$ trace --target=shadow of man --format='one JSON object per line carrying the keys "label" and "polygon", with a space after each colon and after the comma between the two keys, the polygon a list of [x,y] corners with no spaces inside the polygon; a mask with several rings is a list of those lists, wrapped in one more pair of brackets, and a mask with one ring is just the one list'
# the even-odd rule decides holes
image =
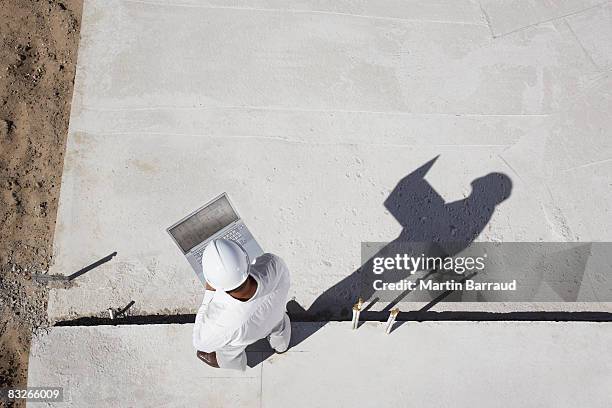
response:
{"label": "shadow of man", "polygon": [[[313,320],[322,320],[347,317],[353,304],[359,296],[369,300],[375,292],[373,282],[380,277],[371,273],[373,259],[377,257],[392,257],[398,253],[442,257],[453,256],[466,248],[478,237],[490,220],[497,205],[509,197],[512,189],[512,183],[509,177],[501,173],[490,173],[471,182],[472,190],[469,196],[461,200],[447,203],[424,178],[439,156],[437,156],[399,181],[394,189],[384,203],[388,211],[392,214],[402,227],[399,236],[381,249],[357,270],[328,289],[317,298],[305,313]],[[385,272],[384,282],[397,282],[408,277],[411,273],[406,270]]]}

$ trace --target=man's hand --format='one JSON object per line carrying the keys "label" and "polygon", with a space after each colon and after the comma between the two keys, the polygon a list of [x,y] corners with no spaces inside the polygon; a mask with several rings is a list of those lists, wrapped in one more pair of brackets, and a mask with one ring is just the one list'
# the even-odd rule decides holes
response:
{"label": "man's hand", "polygon": [[205,284],[206,290],[215,291],[215,288],[214,288],[207,283],[209,282],[206,282],[206,286]]}

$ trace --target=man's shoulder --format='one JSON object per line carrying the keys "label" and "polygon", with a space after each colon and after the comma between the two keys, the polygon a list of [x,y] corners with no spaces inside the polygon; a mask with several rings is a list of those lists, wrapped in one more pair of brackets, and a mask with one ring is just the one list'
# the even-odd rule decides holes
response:
{"label": "man's shoulder", "polygon": [[278,256],[270,253],[266,253],[258,257],[253,267],[251,274],[255,276],[260,284],[265,288],[261,293],[266,293],[270,290],[273,290],[283,284],[288,284],[289,278],[289,271],[284,261]]}
{"label": "man's shoulder", "polygon": [[287,271],[287,267],[285,263],[282,258],[274,254],[270,253],[265,253],[258,257],[255,262],[254,266],[258,269],[262,268],[268,271],[285,272]]}

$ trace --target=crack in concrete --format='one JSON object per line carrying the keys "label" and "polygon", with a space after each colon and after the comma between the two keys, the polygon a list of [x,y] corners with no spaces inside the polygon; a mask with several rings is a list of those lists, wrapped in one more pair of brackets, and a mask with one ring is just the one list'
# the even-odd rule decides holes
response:
{"label": "crack in concrete", "polygon": [[585,8],[575,12],[570,13],[560,16],[545,20],[516,29],[506,33],[500,34],[496,36],[494,34],[494,38],[501,38],[527,29],[533,27],[537,26],[541,24],[547,23],[562,19],[582,13],[602,6],[608,4],[612,0],[608,0],[601,3],[596,4],[596,5]]}
{"label": "crack in concrete", "polygon": [[544,210],[546,218],[550,225],[557,234],[564,238],[566,241],[571,242],[577,240],[573,236],[572,237],[573,233],[562,210],[555,204],[554,196],[549,186],[545,183],[546,192],[548,196],[548,200],[552,207],[551,209],[553,213],[552,216],[553,216],[552,220],[550,219],[546,209],[543,205],[542,207]]}
{"label": "crack in concrete", "polygon": [[489,19],[488,15],[482,5],[482,1],[478,1],[478,4],[481,11],[483,15],[487,26],[491,34],[492,38],[495,38],[495,34],[494,34],[492,26]]}
{"label": "crack in concrete", "polygon": [[137,0],[124,0],[128,2],[159,6],[210,9],[249,11],[274,12],[281,13],[304,13],[319,14],[337,16],[344,16],[369,19],[382,20],[387,20],[396,22],[417,23],[450,24],[477,26],[486,26],[485,24],[469,22],[442,20],[418,19],[410,19],[394,17],[389,17],[360,14],[318,10],[296,9],[263,8],[249,7],[225,6],[219,6],[192,4],[181,4],[179,3],[171,4],[153,1]]}
{"label": "crack in concrete", "polygon": [[147,134],[145,135],[163,136],[186,137],[216,138],[231,139],[259,139],[307,145],[326,146],[359,146],[404,148],[421,147],[425,146],[430,147],[441,147],[472,148],[476,147],[481,148],[507,148],[512,145],[506,144],[427,144],[427,145],[415,143],[410,144],[392,143],[377,143],[355,142],[316,142],[304,140],[291,139],[281,136],[243,135],[219,135],[203,134],[183,133],[140,131],[132,131],[128,132],[106,132],[102,133],[86,132],[91,135],[106,136],[125,136]]}
{"label": "crack in concrete", "polygon": [[607,163],[612,162],[612,158],[607,158],[609,159],[605,159],[587,163],[582,165],[577,166],[566,169],[563,170],[564,173],[567,172],[579,169],[595,166]]}
{"label": "crack in concrete", "polygon": [[510,170],[523,182],[524,182],[523,178],[521,176],[509,163],[501,154],[496,155],[501,159]]}
{"label": "crack in concrete", "polygon": [[587,58],[596,69],[599,70],[601,69],[594,60],[590,53],[587,51],[583,44],[580,40],[569,22],[564,18],[563,20],[568,29],[568,30],[572,35],[577,43],[580,47]]}
{"label": "crack in concrete", "polygon": [[339,109],[314,109],[283,107],[265,106],[238,105],[204,106],[187,106],[165,105],[152,106],[130,107],[112,107],[106,108],[83,105],[79,109],[97,112],[120,112],[143,111],[170,110],[251,110],[307,113],[337,113],[360,114],[385,115],[394,116],[440,116],[463,117],[549,117],[557,114],[560,112],[538,113],[491,113],[449,112],[426,112],[392,111],[361,110]]}

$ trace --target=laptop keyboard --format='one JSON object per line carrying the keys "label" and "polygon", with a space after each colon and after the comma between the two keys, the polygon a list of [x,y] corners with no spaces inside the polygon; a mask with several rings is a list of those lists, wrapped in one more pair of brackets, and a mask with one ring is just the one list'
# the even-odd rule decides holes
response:
{"label": "laptop keyboard", "polygon": [[201,247],[201,248],[194,252],[193,253],[196,257],[197,259],[201,259],[203,252],[205,248],[205,246]]}
{"label": "laptop keyboard", "polygon": [[[233,228],[221,237],[219,238],[234,241],[240,244],[244,244],[245,242],[242,235],[240,230],[243,228],[239,226],[234,228]],[[203,252],[205,248],[205,246],[204,246],[193,252],[193,253],[197,258],[201,258]]]}
{"label": "laptop keyboard", "polygon": [[223,237],[222,235],[222,239],[224,239],[234,241],[239,241],[242,237],[241,233],[239,232],[237,228],[229,231]]}

